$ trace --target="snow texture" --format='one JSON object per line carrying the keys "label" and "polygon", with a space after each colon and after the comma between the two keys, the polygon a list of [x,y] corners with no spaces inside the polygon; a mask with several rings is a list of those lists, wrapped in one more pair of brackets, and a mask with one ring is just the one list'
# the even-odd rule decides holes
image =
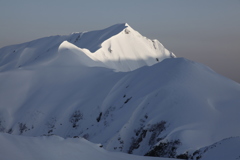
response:
{"label": "snow texture", "polygon": [[[52,36],[21,44],[0,48],[0,132],[32,137],[56,135],[65,138],[82,137],[94,143],[101,143],[104,149],[111,151],[116,151],[133,154],[174,158],[185,155],[192,156],[195,151],[213,144],[227,138],[240,136],[239,120],[240,104],[240,84],[219,75],[206,66],[183,58],[178,58],[172,53],[165,49],[161,43],[156,40],[149,40],[141,35],[127,24],[118,24],[108,28],[96,31],[77,33],[65,36]],[[21,136],[15,139],[13,136],[2,134],[2,139],[6,138],[12,148],[15,141],[21,141]],[[72,140],[49,137],[51,145],[58,141],[75,144]],[[28,143],[49,138],[30,138],[24,137]],[[38,148],[41,142],[34,147]]]}

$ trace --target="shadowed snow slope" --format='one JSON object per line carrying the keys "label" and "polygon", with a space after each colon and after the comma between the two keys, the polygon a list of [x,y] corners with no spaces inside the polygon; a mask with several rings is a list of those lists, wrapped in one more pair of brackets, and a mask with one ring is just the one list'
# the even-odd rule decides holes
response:
{"label": "shadowed snow slope", "polygon": [[[83,33],[77,38],[78,33],[68,36],[58,36],[45,38],[19,45],[5,47],[0,50],[1,61],[0,74],[0,131],[17,135],[34,136],[42,136],[57,135],[64,138],[80,136],[94,143],[101,143],[106,150],[117,151],[139,155],[180,158],[192,157],[193,153],[201,148],[209,146],[226,138],[240,135],[239,121],[240,105],[240,85],[216,73],[204,65],[182,58],[168,58],[175,56],[161,46],[158,41],[153,42],[145,38],[125,24],[121,24],[110,27],[111,31],[103,30]],[[87,43],[82,43],[84,37],[95,37],[99,43],[96,43],[96,48]],[[116,72],[114,70],[127,72]]]}
{"label": "shadowed snow slope", "polygon": [[2,132],[32,136],[50,135],[53,134],[65,137],[81,136],[95,143],[102,143],[106,150],[119,151],[141,155],[155,155],[156,146],[163,145],[168,146],[164,152],[156,153],[156,156],[174,157],[187,151],[192,152],[202,147],[210,145],[225,138],[240,135],[240,130],[238,126],[239,120],[240,88],[238,84],[228,79],[218,75],[208,68],[197,63],[181,58],[176,58],[172,59],[167,59],[157,64],[150,67],[143,67],[131,72],[115,72],[105,68],[81,66],[81,67],[72,66],[64,67],[50,67],[18,69],[1,73],[0,78],[1,86],[0,95],[1,109],[0,107],[1,129]]}
{"label": "shadowed snow slope", "polygon": [[16,136],[0,133],[0,140],[1,141],[0,148],[0,159],[5,160],[80,160],[78,159],[85,160],[170,160],[172,159],[158,158],[154,158],[137,156],[120,153],[112,153],[100,148],[100,145],[93,144],[89,142],[82,138],[70,139],[64,139],[60,137],[56,136],[46,137],[32,137]]}
{"label": "shadowed snow slope", "polygon": [[201,148],[200,150],[196,151],[192,159],[211,160],[236,160],[240,159],[240,154],[239,150],[240,146],[240,137],[231,137],[226,139],[225,139],[211,145],[207,147]]}

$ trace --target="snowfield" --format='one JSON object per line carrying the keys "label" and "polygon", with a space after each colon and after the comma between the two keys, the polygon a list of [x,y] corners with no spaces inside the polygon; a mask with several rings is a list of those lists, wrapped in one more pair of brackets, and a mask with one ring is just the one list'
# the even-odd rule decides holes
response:
{"label": "snowfield", "polygon": [[[92,152],[113,160],[112,156],[128,160],[129,156],[115,151],[144,156],[151,156],[171,158],[194,159],[211,159],[211,157],[219,157],[226,152],[235,156],[227,156],[231,159],[235,159],[239,156],[235,149],[240,145],[239,141],[240,131],[239,125],[240,119],[240,84],[235,82],[220,75],[204,65],[182,58],[178,58],[164,47],[158,40],[150,40],[131,28],[128,24],[118,24],[108,28],[96,31],[77,33],[65,36],[51,36],[22,44],[5,47],[0,49],[0,121],[1,141],[7,142],[1,145],[0,150],[5,159],[11,156],[9,150],[19,153],[26,159],[36,159],[43,156],[43,152],[31,158],[42,145],[50,146],[44,152],[48,150],[56,151],[54,146],[59,146],[56,153],[68,146],[73,150],[66,150],[66,154],[74,156],[91,156]],[[67,159],[63,156],[55,155],[51,153],[45,154],[54,159]],[[91,146],[92,150],[87,147],[77,153],[80,146]],[[93,143],[102,145],[106,151]],[[224,151],[225,147],[229,147],[233,149]],[[213,144],[217,144],[216,148],[211,149]],[[26,145],[25,149],[21,147],[22,143]],[[10,147],[3,149],[5,144]],[[152,159],[145,157],[140,157],[144,159]],[[76,139],[72,137],[84,137]],[[32,152],[27,151],[33,148]],[[221,151],[221,155],[216,153]]]}

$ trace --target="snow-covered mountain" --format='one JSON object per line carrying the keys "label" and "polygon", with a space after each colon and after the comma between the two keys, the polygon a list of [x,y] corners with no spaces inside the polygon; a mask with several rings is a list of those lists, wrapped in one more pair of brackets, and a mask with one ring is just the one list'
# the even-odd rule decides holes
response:
{"label": "snow-covered mountain", "polygon": [[[240,136],[239,122],[240,104],[240,84],[219,75],[206,66],[183,58],[175,58],[174,54],[165,49],[161,43],[156,40],[149,40],[141,35],[127,24],[118,24],[103,30],[77,33],[66,36],[54,36],[40,39],[22,44],[5,47],[0,49],[0,131],[11,134],[29,136],[46,136],[55,135],[65,138],[82,137],[94,143],[102,144],[104,149],[111,151],[117,151],[139,155],[179,158],[193,158],[198,159],[208,154],[202,150],[227,138]],[[209,154],[214,156],[215,151],[209,150]],[[4,137],[11,137],[3,133]],[[14,143],[8,140],[11,146]],[[240,146],[238,141],[235,146]]]}
{"label": "snow-covered mountain", "polygon": [[113,69],[116,71],[131,71],[146,65],[152,65],[167,58],[176,56],[163,47],[163,46],[159,41],[147,39],[134,30],[127,24],[124,24],[118,24],[102,30],[88,32],[76,33],[65,36],[55,36],[44,38],[18,45],[11,46],[0,49],[0,61],[1,71],[9,70],[15,68],[20,68],[34,66],[65,66],[82,65],[92,67],[103,67]]}

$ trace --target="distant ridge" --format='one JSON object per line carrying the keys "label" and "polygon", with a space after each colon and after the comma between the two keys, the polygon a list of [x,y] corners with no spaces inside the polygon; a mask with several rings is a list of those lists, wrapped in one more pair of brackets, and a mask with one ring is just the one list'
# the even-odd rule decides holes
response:
{"label": "distant ridge", "polygon": [[131,28],[127,23],[123,23],[114,25],[105,29],[87,32],[76,33],[66,36],[55,36],[43,38],[23,44],[6,47],[0,49],[0,70],[7,70],[11,68],[26,67],[30,65],[32,66],[44,64],[45,65],[47,64],[52,66],[57,64],[60,65],[72,65],[66,58],[66,56],[72,57],[74,61],[73,65],[77,65],[98,66],[108,68],[117,71],[131,71],[146,65],[149,66],[157,63],[166,58],[176,57],[175,55],[164,48],[162,44],[156,40],[151,40],[144,37],[136,31]]}

